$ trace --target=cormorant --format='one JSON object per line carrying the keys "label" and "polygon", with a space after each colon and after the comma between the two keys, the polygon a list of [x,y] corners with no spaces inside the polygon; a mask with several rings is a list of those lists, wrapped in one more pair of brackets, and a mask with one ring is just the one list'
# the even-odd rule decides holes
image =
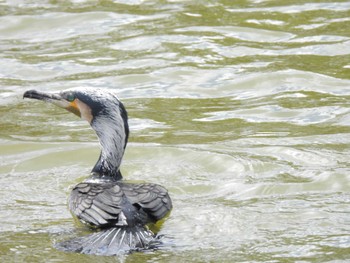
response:
{"label": "cormorant", "polygon": [[128,139],[129,133],[127,112],[113,90],[92,88],[74,88],[59,92],[51,93],[46,93],[33,90],[27,90],[22,97],[45,101],[65,109],[88,121],[92,128],[97,134],[101,147],[101,152],[98,160],[87,179],[75,186],[71,192],[69,199],[69,209],[80,221],[98,230],[89,235],[62,242],[56,246],[61,250],[88,254],[105,255],[113,255],[151,248],[158,240],[148,227],[149,224],[154,224],[168,215],[172,208],[171,200],[166,189],[160,185],[148,183],[130,183],[123,181],[120,166]]}

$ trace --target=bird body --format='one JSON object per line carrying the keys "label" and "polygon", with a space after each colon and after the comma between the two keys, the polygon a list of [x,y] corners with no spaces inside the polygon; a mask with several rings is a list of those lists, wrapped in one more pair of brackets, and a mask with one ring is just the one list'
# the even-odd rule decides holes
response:
{"label": "bird body", "polygon": [[166,189],[158,184],[144,183],[130,183],[122,180],[122,175],[120,171],[120,166],[129,135],[128,118],[125,108],[113,91],[105,89],[77,88],[55,93],[45,93],[32,90],[25,92],[24,97],[46,101],[66,109],[71,112],[88,121],[97,134],[101,147],[101,152],[98,160],[87,179],[77,185],[72,189],[69,199],[69,209],[81,222],[98,230],[95,233],[59,243],[56,247],[63,250],[88,254],[105,255],[113,255],[138,250],[147,249],[154,246],[157,242],[155,235],[148,229],[147,224],[154,224],[168,215],[172,208],[171,200]]}
{"label": "bird body", "polygon": [[168,212],[168,195],[166,190],[162,186],[155,184],[146,184],[148,183],[139,184],[119,182],[105,183],[96,183],[82,182],[75,186],[71,193],[69,201],[69,207],[73,214],[79,218],[83,222],[95,227],[105,228],[117,226],[142,226],[148,223],[154,223],[164,217]]}
{"label": "bird body", "polygon": [[157,241],[154,237],[153,233],[144,226],[150,223],[155,223],[166,216],[169,212],[171,204],[166,189],[159,185],[146,183],[139,184],[124,182],[90,182],[87,180],[75,186],[70,194],[69,203],[69,207],[72,213],[82,222],[92,227],[100,228],[100,232],[85,237],[61,242],[57,247],[67,251],[72,251],[93,254],[112,255],[137,250],[152,248]]}

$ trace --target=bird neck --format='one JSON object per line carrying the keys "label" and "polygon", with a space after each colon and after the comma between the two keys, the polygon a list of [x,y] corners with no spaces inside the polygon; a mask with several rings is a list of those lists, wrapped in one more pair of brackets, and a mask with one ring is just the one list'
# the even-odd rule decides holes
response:
{"label": "bird neck", "polygon": [[115,116],[109,116],[108,118],[104,117],[93,120],[91,124],[97,135],[101,146],[101,151],[100,156],[97,162],[92,170],[92,177],[101,179],[117,181],[122,179],[122,176],[119,170],[124,153],[128,138],[129,128],[128,130],[127,118],[123,118],[119,113]]}

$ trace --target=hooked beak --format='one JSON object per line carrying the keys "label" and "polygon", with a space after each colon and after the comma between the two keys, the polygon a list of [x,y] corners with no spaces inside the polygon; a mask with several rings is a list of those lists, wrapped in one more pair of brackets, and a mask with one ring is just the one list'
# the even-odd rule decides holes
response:
{"label": "hooked beak", "polygon": [[80,109],[79,108],[76,100],[70,102],[64,98],[62,96],[60,93],[46,93],[34,90],[29,90],[24,93],[23,98],[27,98],[40,100],[51,103],[61,108],[63,108],[71,112],[80,117],[81,117]]}
{"label": "hooked beak", "polygon": [[47,101],[47,102],[51,102],[54,100],[59,100],[63,99],[57,94],[51,93],[47,93],[41,92],[34,90],[29,90],[24,93],[23,98],[28,98],[40,100]]}

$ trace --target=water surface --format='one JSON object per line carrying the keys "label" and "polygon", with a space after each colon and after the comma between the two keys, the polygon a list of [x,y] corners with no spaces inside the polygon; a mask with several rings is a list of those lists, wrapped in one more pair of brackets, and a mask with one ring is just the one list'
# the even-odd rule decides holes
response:
{"label": "water surface", "polygon": [[[74,1],[18,1],[0,1],[0,146],[0,257],[3,262],[293,262],[344,262],[350,259],[350,167],[349,163],[350,83],[350,3],[346,1],[266,1],[262,0],[240,1],[162,1],[158,0]],[[55,91],[78,86],[103,87],[116,90],[129,112],[131,135],[122,168],[125,179],[159,183],[168,188],[174,203],[174,210],[159,232],[164,236],[164,249],[118,257],[100,257],[64,253],[54,249],[53,244],[67,237],[85,233],[86,229],[72,220],[66,204],[71,187],[88,175],[99,154],[97,139],[87,123],[66,112],[38,101],[22,100],[23,92],[28,89]]]}

